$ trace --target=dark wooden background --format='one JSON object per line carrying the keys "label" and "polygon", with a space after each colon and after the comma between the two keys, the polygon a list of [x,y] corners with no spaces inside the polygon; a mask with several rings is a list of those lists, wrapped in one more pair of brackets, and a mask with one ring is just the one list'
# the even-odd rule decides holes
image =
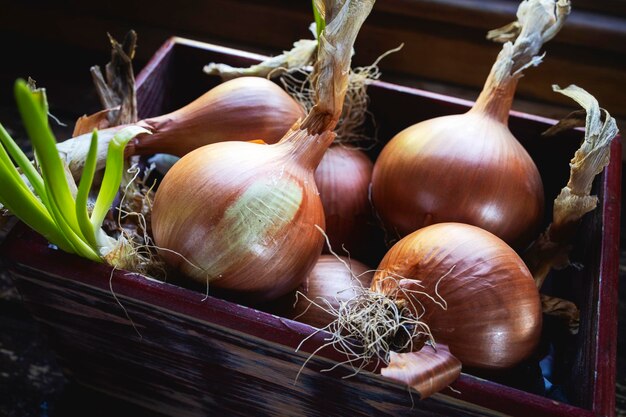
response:
{"label": "dark wooden background", "polygon": [[[107,2],[87,2],[72,0],[53,2],[38,0],[8,1],[0,0],[0,36],[3,42],[0,64],[0,122],[18,138],[23,136],[13,100],[12,87],[16,78],[30,76],[48,91],[51,113],[69,126],[55,126],[59,140],[68,135],[77,117],[99,110],[99,104],[92,86],[88,68],[95,64],[105,66],[109,56],[108,32],[120,41],[128,30],[135,29],[139,37],[135,66],[137,73],[161,44],[170,36],[181,36],[272,55],[289,48],[296,39],[311,38],[307,28],[312,19],[309,0],[181,0],[175,3],[156,0],[149,2],[112,0]],[[501,46],[485,41],[486,31],[513,21],[518,2],[513,0],[379,0],[357,40],[354,65],[368,65],[384,52],[403,43],[405,48],[381,61],[382,79],[469,99],[476,97]],[[514,109],[559,119],[573,108],[570,101],[552,92],[550,86],[574,83],[590,91],[618,120],[620,128],[626,125],[626,0],[573,0],[574,10],[562,32],[545,47],[545,61],[540,67],[527,70],[517,92]],[[74,386],[66,381],[41,335],[21,304],[19,296],[0,267],[0,415],[18,416],[119,415],[142,416],[142,412]],[[626,360],[626,324],[620,320],[617,400],[619,416],[626,413]],[[620,317],[626,318],[626,293],[620,306]],[[626,258],[624,254],[620,275],[626,275]]]}

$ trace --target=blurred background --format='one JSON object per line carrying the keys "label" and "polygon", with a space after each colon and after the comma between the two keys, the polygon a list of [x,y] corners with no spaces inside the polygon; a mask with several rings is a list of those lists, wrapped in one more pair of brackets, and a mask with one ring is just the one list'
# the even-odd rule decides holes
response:
{"label": "blurred background", "polygon": [[[313,19],[310,0],[180,0],[176,2],[113,0],[106,2],[22,0],[18,1],[0,0],[0,36],[3,41],[0,69],[0,122],[18,137],[21,128],[12,93],[14,79],[30,77],[47,90],[51,113],[67,126],[57,125],[56,131],[69,136],[78,117],[101,109],[88,68],[94,65],[104,66],[111,56],[107,32],[120,41],[131,28],[139,34],[134,66],[136,74],[147,64],[154,53],[169,37],[178,36],[274,56],[290,47],[295,40],[313,37],[307,28]],[[404,44],[401,50],[386,57],[379,64],[383,80],[472,100],[476,98],[501,46],[485,39],[487,31],[514,21],[519,2],[515,0],[379,0],[357,39],[354,65],[370,65],[384,52]],[[573,108],[570,100],[552,92],[551,84],[565,86],[574,83],[588,90],[617,120],[623,130],[626,126],[626,0],[572,0],[573,11],[562,31],[544,47],[546,57],[540,67],[526,71],[517,91],[513,109],[560,120]],[[6,275],[0,277],[0,415],[20,416],[77,415],[143,415],[141,410],[136,410],[76,387],[66,381],[38,331],[21,304],[17,293]],[[626,415],[626,342],[626,323],[619,321],[617,415]],[[623,238],[620,275],[626,276],[626,252]],[[622,296],[619,316],[626,319],[626,296]]]}

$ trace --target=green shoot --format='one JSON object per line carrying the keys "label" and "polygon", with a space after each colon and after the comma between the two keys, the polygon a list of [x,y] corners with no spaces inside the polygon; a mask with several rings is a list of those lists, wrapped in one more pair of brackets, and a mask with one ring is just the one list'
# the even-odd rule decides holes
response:
{"label": "green shoot", "polygon": [[316,32],[317,34],[316,39],[320,39],[319,38],[325,27],[325,20],[318,8],[315,0],[312,0],[312,5],[316,27]]}
{"label": "green shoot", "polygon": [[119,188],[122,179],[124,162],[124,148],[131,139],[139,134],[147,132],[146,129],[136,126],[129,126],[117,133],[111,140],[109,144],[104,175],[98,196],[91,217],[91,222],[94,229],[100,228],[106,214],[110,208]]}
{"label": "green shoot", "polygon": [[12,139],[4,128],[5,127],[0,126],[0,141],[4,146],[10,155],[20,168],[37,193],[41,196],[44,192],[44,187],[43,180],[35,168],[27,157],[19,147]]}
{"label": "green shoot", "polygon": [[[31,140],[40,169],[41,175],[4,128],[0,124],[0,175],[3,185],[0,189],[0,201],[10,212],[64,251],[77,254],[91,260],[100,262],[112,242],[101,237],[106,235],[101,229],[102,222],[112,203],[122,179],[124,146],[136,135],[150,132],[135,126],[127,127],[116,134],[109,146],[104,177],[93,214],[89,218],[88,207],[88,197],[95,173],[98,136],[97,131],[93,133],[84,172],[75,199],[70,189],[65,166],[58,154],[54,135],[48,124],[48,108],[45,92],[41,90],[32,91],[29,85],[23,80],[17,80],[15,86],[15,98],[27,132]],[[21,170],[28,183],[24,179],[15,166],[13,160]]]}
{"label": "green shoot", "polygon": [[76,216],[81,230],[89,243],[93,246],[97,246],[96,236],[89,217],[88,208],[88,202],[89,192],[91,188],[96,169],[97,149],[98,135],[97,130],[94,129],[91,139],[90,145],[77,192],[76,199]]}

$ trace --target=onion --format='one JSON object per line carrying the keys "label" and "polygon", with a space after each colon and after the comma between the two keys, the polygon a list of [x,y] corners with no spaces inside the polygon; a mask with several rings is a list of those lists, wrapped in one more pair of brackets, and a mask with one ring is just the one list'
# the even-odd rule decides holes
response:
{"label": "onion", "polygon": [[465,366],[488,369],[509,368],[529,356],[538,345],[542,321],[541,305],[537,288],[527,267],[513,249],[493,234],[477,227],[459,223],[440,223],[416,231],[397,242],[387,253],[381,262],[372,282],[372,291],[407,302],[407,306],[429,327],[436,342],[448,345],[450,350]]}
{"label": "onion", "polygon": [[[140,135],[127,145],[126,155],[144,155],[158,153],[164,153],[182,156],[193,150],[205,145],[222,141],[232,141],[262,139],[268,143],[275,143],[284,135],[297,120],[304,117],[303,108],[281,88],[269,80],[257,77],[243,77],[219,84],[189,104],[171,113],[142,120],[135,124],[153,133]],[[58,144],[57,148],[75,177],[79,177],[86,158],[91,133],[81,135]],[[123,126],[100,130],[98,168],[103,168],[109,139]]]}
{"label": "onion", "polygon": [[296,120],[305,116],[301,106],[276,84],[266,79],[257,77],[242,77],[218,85],[196,100],[173,113],[143,120],[142,124],[147,125],[153,134],[137,138],[129,144],[131,153],[142,154],[166,153],[181,156],[201,146],[226,140],[235,141],[262,139],[268,143],[275,143],[283,137]]}
{"label": "onion", "polygon": [[508,116],[517,83],[525,66],[538,64],[541,59],[537,56],[543,43],[558,31],[570,7],[559,4],[559,17],[555,18],[554,1],[528,0],[521,4],[518,13],[520,32],[514,44],[507,42],[492,69],[481,94],[474,105],[467,113],[436,118],[416,124],[397,134],[384,148],[375,163],[372,181],[372,196],[374,207],[388,230],[403,236],[422,227],[441,222],[461,222],[475,225],[490,231],[500,237],[515,248],[522,248],[535,237],[543,215],[544,199],[542,180],[532,159],[508,129]]}
{"label": "onion", "polygon": [[359,29],[374,4],[373,0],[338,2],[328,0],[325,6],[327,24],[319,42],[319,60],[314,68],[318,75],[315,85],[318,101],[302,123],[298,123],[276,144],[268,145],[246,142],[221,142],[202,147],[181,158],[165,176],[157,191],[152,214],[152,223],[155,241],[165,260],[196,281],[209,283],[223,289],[237,291],[250,297],[251,302],[261,302],[277,298],[295,289],[310,271],[321,252],[323,237],[316,227],[324,227],[324,214],[313,175],[324,153],[335,137],[332,132],[340,115],[347,86],[352,47]]}
{"label": "onion", "polygon": [[372,246],[373,219],[371,205],[369,199],[369,187],[373,166],[371,159],[362,151],[348,145],[337,144],[330,147],[326,152],[315,173],[315,180],[319,190],[326,219],[326,233],[329,239],[331,249],[340,253],[344,248],[353,256],[359,257]]}
{"label": "onion", "polygon": [[321,255],[311,272],[302,283],[292,309],[288,314],[290,318],[309,324],[315,327],[322,328],[331,323],[335,316],[326,310],[337,310],[341,302],[346,302],[356,296],[359,289],[369,288],[374,272],[364,264],[346,257],[337,257],[333,255]]}
{"label": "onion", "polygon": [[278,297],[295,288],[312,267],[322,248],[322,236],[314,225],[324,226],[324,216],[312,173],[326,148],[335,137],[331,132],[310,137],[299,131],[276,145],[264,145],[246,142],[224,142],[200,148],[183,157],[168,171],[157,191],[152,213],[152,225],[156,244],[169,250],[160,252],[165,261],[202,284],[208,280],[217,287],[247,293],[255,300],[261,301]]}

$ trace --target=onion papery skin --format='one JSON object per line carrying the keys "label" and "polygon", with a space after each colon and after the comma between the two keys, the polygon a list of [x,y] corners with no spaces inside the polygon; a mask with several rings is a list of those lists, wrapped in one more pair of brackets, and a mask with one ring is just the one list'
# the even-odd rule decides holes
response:
{"label": "onion papery skin", "polygon": [[327,305],[320,298],[327,300],[336,310],[341,302],[346,302],[356,296],[359,288],[369,288],[373,277],[373,271],[361,262],[341,256],[338,258],[333,255],[323,254],[319,258],[314,267],[300,286],[299,291],[306,296],[308,300],[301,295],[297,295],[297,302],[292,303],[293,307],[287,316],[296,320],[318,328],[323,328],[332,322],[336,317],[311,304],[310,300],[324,307]]}
{"label": "onion papery skin", "polygon": [[382,220],[389,234],[402,237],[422,227],[441,222],[460,222],[474,225],[490,231],[517,249],[521,249],[535,237],[543,215],[544,203],[543,185],[537,168],[530,156],[500,119],[479,111],[470,111],[464,114],[445,116],[420,122],[400,132],[386,145],[375,162],[372,181],[372,199],[376,211]]}
{"label": "onion papery skin", "polygon": [[[326,233],[329,239],[331,249],[338,253],[343,254],[345,248],[351,256],[362,257],[373,244],[373,220],[372,209],[369,198],[369,189],[373,167],[373,162],[363,151],[347,145],[334,144],[325,153],[320,164],[315,172],[315,179],[320,195],[324,209],[326,221]],[[329,249],[326,244],[323,251],[328,253]]]}
{"label": "onion papery skin", "polygon": [[157,153],[164,153],[182,156],[202,146],[223,141],[243,141],[261,139],[268,143],[277,143],[298,119],[304,118],[305,113],[302,107],[278,85],[266,79],[258,77],[242,77],[219,84],[189,104],[171,113],[143,120],[138,123],[154,133],[150,135],[141,135],[133,140],[127,147],[127,155],[145,155]]}
{"label": "onion papery skin", "polygon": [[[244,142],[223,142],[202,147],[181,158],[165,176],[156,193],[152,216],[152,224],[156,245],[167,250],[160,251],[165,261],[196,281],[239,293],[254,302],[262,302],[277,298],[295,289],[310,271],[322,251],[323,235],[315,226],[324,227],[323,210],[313,176],[314,169],[326,148],[319,149],[317,159],[314,153],[302,153],[297,157],[298,145],[306,146],[306,137],[295,137],[294,142],[282,142],[272,145]],[[315,140],[328,136],[333,133],[315,136]]]}
{"label": "onion papery skin", "polygon": [[530,272],[516,252],[495,235],[477,227],[459,223],[440,223],[416,231],[397,242],[387,253],[381,262],[372,282],[372,290],[387,295],[391,294],[398,288],[421,291],[437,299],[442,298],[448,307],[444,310],[423,294],[414,293],[404,298],[412,303],[415,312],[423,314],[421,318],[431,329],[435,341],[448,345],[452,353],[467,367],[485,369],[499,369],[510,368],[531,355],[539,343],[542,321],[540,298]]}

